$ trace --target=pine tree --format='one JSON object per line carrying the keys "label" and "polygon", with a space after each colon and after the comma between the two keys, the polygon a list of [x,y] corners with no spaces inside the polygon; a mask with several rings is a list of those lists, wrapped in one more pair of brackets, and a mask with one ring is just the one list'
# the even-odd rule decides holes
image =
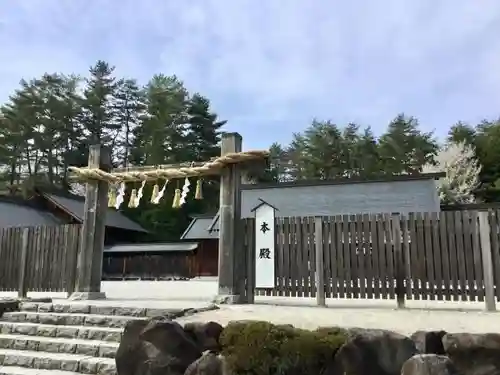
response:
{"label": "pine tree", "polygon": [[133,136],[134,130],[140,124],[140,119],[144,114],[145,107],[144,98],[144,93],[139,87],[136,80],[132,79],[122,79],[117,82],[114,101],[115,117],[116,124],[120,126],[120,135],[117,141],[117,149],[116,156],[118,165],[124,167],[128,165],[133,145]]}
{"label": "pine tree", "polygon": [[114,142],[120,129],[121,125],[115,121],[114,113],[113,101],[117,86],[116,79],[113,74],[115,68],[111,66],[105,61],[99,60],[94,66],[89,69],[90,77],[86,79],[86,85],[83,94],[81,122],[80,123],[84,134],[87,139],[85,143],[87,147],[92,144],[102,143],[113,148]]}
{"label": "pine tree", "polygon": [[197,161],[205,161],[220,155],[220,144],[221,128],[225,125],[226,121],[218,121],[216,114],[211,111],[209,100],[199,94],[194,94],[190,99],[187,105],[187,116],[188,120],[187,129],[187,141],[190,151],[190,160]]}
{"label": "pine tree", "polygon": [[419,130],[419,125],[417,119],[400,114],[390,123],[386,131],[379,139],[379,147],[384,173],[391,175],[396,174],[417,174],[421,172],[424,165],[431,163],[438,149],[437,143],[434,139],[432,133],[426,133]]}

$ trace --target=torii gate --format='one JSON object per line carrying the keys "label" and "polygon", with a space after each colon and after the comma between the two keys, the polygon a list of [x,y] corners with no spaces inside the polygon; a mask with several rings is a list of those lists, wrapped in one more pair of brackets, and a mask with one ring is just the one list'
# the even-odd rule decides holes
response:
{"label": "torii gate", "polygon": [[69,167],[71,180],[86,181],[86,191],[82,233],[77,262],[77,279],[75,283],[75,291],[69,298],[75,300],[104,299],[106,294],[101,291],[102,265],[103,257],[105,228],[109,183],[167,179],[216,175],[221,175],[220,198],[220,216],[218,280],[218,298],[224,299],[228,303],[245,303],[245,285],[246,271],[241,262],[246,258],[241,238],[238,234],[241,224],[241,172],[246,162],[267,159],[269,151],[252,151],[242,152],[242,137],[237,133],[226,133],[222,135],[221,156],[205,163],[186,163],[178,165],[167,165],[131,168],[112,170],[110,150],[99,145],[90,146],[88,168]]}

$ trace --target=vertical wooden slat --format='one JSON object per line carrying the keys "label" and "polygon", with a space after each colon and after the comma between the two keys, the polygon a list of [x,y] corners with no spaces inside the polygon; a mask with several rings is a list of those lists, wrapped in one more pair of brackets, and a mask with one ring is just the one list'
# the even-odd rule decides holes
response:
{"label": "vertical wooden slat", "polygon": [[441,258],[442,262],[443,278],[443,292],[445,299],[449,301],[452,297],[451,286],[451,277],[450,262],[448,246],[448,239],[447,216],[445,212],[440,212],[439,217],[440,240]]}
{"label": "vertical wooden slat", "polygon": [[56,260],[57,252],[55,237],[55,231],[58,227],[52,226],[45,227],[46,232],[46,236],[44,244],[46,248],[45,255],[46,253],[46,263],[47,281],[48,279],[47,287],[48,291],[56,291],[56,285],[57,280],[55,278],[56,273],[52,266],[55,265]]}
{"label": "vertical wooden slat", "polygon": [[16,246],[16,228],[11,228],[8,230],[7,245],[7,262],[8,267],[4,271],[6,275],[7,283],[7,291],[14,291],[14,267],[12,267],[12,264],[15,264],[15,254],[13,250]]}
{"label": "vertical wooden slat", "polygon": [[373,294],[374,298],[379,299],[381,294],[380,287],[380,278],[379,255],[380,248],[379,239],[379,235],[377,223],[377,215],[371,215],[370,219],[371,245],[371,258],[373,267],[372,270]]}
{"label": "vertical wooden slat", "polygon": [[454,301],[458,301],[459,299],[460,288],[458,280],[458,270],[459,266],[456,246],[456,235],[454,219],[454,212],[445,212],[446,216],[447,229],[448,235],[448,247],[450,263],[450,274],[451,280],[450,285],[452,289],[452,296]]}
{"label": "vertical wooden slat", "polygon": [[359,293],[359,298],[366,298],[366,292],[365,257],[364,252],[365,248],[363,236],[363,215],[356,215],[356,230],[355,234],[356,238],[356,250],[357,270]]}
{"label": "vertical wooden slat", "polygon": [[315,260],[315,265],[313,266],[315,269],[315,286],[316,292],[317,306],[326,306],[325,296],[324,263],[324,255],[323,232],[323,221],[322,217],[317,217],[312,219],[314,220],[315,254],[314,258]]}
{"label": "vertical wooden slat", "polygon": [[43,239],[42,245],[43,251],[43,263],[44,277],[42,289],[44,290],[51,291],[51,286],[52,282],[51,275],[50,254],[52,249],[50,247],[51,227],[44,226],[42,227]]}
{"label": "vertical wooden slat", "polygon": [[391,216],[388,214],[384,214],[384,222],[386,237],[385,245],[386,253],[386,266],[387,264],[386,272],[388,283],[388,291],[390,300],[395,298],[395,282],[394,275],[395,275],[394,268],[394,255],[393,240],[394,242],[392,231]]}
{"label": "vertical wooden slat", "polygon": [[401,222],[399,214],[392,216],[392,234],[394,254],[394,270],[395,288],[395,292],[397,303],[398,308],[405,308],[405,290],[404,286],[405,274],[405,266],[403,260],[403,256],[401,242],[401,231],[400,224]]}
{"label": "vertical wooden slat", "polygon": [[484,281],[482,269],[482,259],[479,234],[478,219],[477,211],[470,211],[470,217],[472,241],[472,246],[475,280],[476,294],[479,301],[484,301]]}
{"label": "vertical wooden slat", "polygon": [[[63,256],[62,251],[63,243],[62,245],[63,237],[63,227],[55,227],[54,232],[54,247],[55,253],[53,257],[54,261],[55,268],[60,270],[63,263]],[[60,277],[54,278],[54,286],[53,284],[54,291],[59,292],[63,291],[63,285],[62,285],[64,278],[61,278],[59,274]],[[54,272],[55,275],[58,272]]]}
{"label": "vertical wooden slat", "polygon": [[345,263],[345,259],[343,237],[343,232],[342,234],[343,227],[342,220],[343,220],[341,216],[336,216],[331,218],[330,227],[331,225],[331,236],[335,235],[335,238],[331,237],[332,243],[335,239],[335,248],[334,257],[335,266],[337,270],[337,278],[333,282],[337,286],[339,293],[339,298],[346,298],[345,278],[346,280]]}
{"label": "vertical wooden slat", "polygon": [[67,273],[65,265],[67,264],[66,259],[66,253],[71,253],[71,249],[65,249],[65,236],[66,238],[65,232],[67,231],[66,226],[62,227],[59,227],[58,234],[58,263],[60,267],[64,267],[65,271],[64,273],[65,277],[60,278],[58,285],[58,292],[66,292],[66,277]]}
{"label": "vertical wooden slat", "polygon": [[496,296],[500,301],[500,251],[499,228],[500,222],[499,218],[500,210],[490,210],[488,214],[489,221],[490,227],[490,239],[491,243],[492,255],[494,278],[494,284],[496,287]]}
{"label": "vertical wooden slat", "polygon": [[284,296],[291,296],[291,285],[290,281],[291,277],[290,264],[290,234],[289,221],[288,217],[282,218],[283,234],[283,248],[284,270],[284,282],[283,286],[284,290]]}
{"label": "vertical wooden slat", "polygon": [[342,243],[345,275],[344,276],[343,283],[345,291],[345,298],[353,298],[353,291],[351,286],[350,281],[352,277],[351,264],[351,253],[349,235],[349,215],[342,215],[338,224],[340,228],[341,232]]}
{"label": "vertical wooden slat", "polygon": [[372,249],[372,238],[370,230],[370,215],[366,214],[367,215],[363,215],[363,248],[364,264],[365,270],[364,275],[366,279],[367,286],[366,287],[366,298],[372,299],[373,297],[374,282],[373,273],[372,256],[373,258]]}
{"label": "vertical wooden slat", "polygon": [[416,227],[417,250],[418,262],[419,283],[420,293],[421,299],[426,300],[428,296],[428,280],[426,260],[427,254],[426,255],[425,238],[425,226],[423,216],[421,212],[417,212],[415,217]]}
{"label": "vertical wooden slat", "polygon": [[[492,255],[491,230],[492,230],[489,219],[489,212],[479,212],[479,220],[480,238],[482,255],[485,290],[485,303],[487,311],[496,311],[496,304],[494,292],[494,283],[493,266]],[[494,229],[496,233],[497,228]]]}
{"label": "vertical wooden slat", "polygon": [[310,230],[309,223],[309,217],[302,217],[302,261],[303,261],[302,265],[304,288],[304,297],[311,297],[312,293],[313,286],[310,280],[311,272],[310,268],[311,266],[310,262],[311,258],[310,256],[309,235]]}
{"label": "vertical wooden slat", "polygon": [[298,279],[300,294],[301,297],[307,297],[309,294],[309,286],[307,280],[307,249],[306,245],[307,235],[304,229],[306,225],[304,218],[296,217],[297,229],[297,240],[298,248],[297,248],[299,275]]}
{"label": "vertical wooden slat", "polygon": [[256,261],[255,236],[255,218],[250,218],[246,220],[247,242],[247,279],[246,286],[247,302],[251,304],[255,302],[255,283]]}
{"label": "vertical wooden slat", "polygon": [[69,293],[73,293],[74,282],[77,281],[74,279],[75,275],[73,274],[76,264],[72,264],[71,260],[73,252],[73,245],[71,241],[74,237],[73,229],[71,225],[66,225],[61,228],[59,235],[62,243],[62,248],[67,250],[62,252],[62,262],[65,266],[65,276],[62,285],[62,291]]}
{"label": "vertical wooden slat", "polygon": [[295,255],[297,259],[297,297],[304,297],[304,283],[302,269],[302,247],[303,249],[302,240],[302,220],[298,217],[294,217],[295,225],[295,240],[296,242]]}
{"label": "vertical wooden slat", "polygon": [[435,291],[438,300],[443,300],[443,287],[442,264],[442,250],[440,244],[440,236],[438,216],[437,212],[432,212],[430,215],[431,228],[432,232],[432,242],[434,261],[434,273]]}
{"label": "vertical wooden slat", "polygon": [[284,296],[284,288],[283,284],[284,278],[284,265],[283,242],[283,227],[281,218],[276,218],[274,223],[275,229],[275,241],[276,257],[275,288],[275,292],[278,296]]}
{"label": "vertical wooden slat", "polygon": [[350,260],[351,278],[348,282],[350,283],[352,290],[352,294],[353,298],[359,298],[359,292],[360,294],[359,285],[359,271],[357,251],[357,230],[356,215],[349,215],[349,230],[350,252]]}
{"label": "vertical wooden slat", "polygon": [[456,243],[458,266],[458,275],[460,289],[461,301],[468,301],[468,294],[466,268],[465,264],[466,260],[464,252],[464,237],[462,221],[464,211],[455,211],[455,221]]}
{"label": "vertical wooden slat", "polygon": [[411,263],[410,252],[409,234],[408,225],[408,218],[405,216],[400,218],[400,223],[402,231],[402,242],[401,244],[402,248],[403,262],[405,269],[405,273],[406,299],[412,299],[412,277],[411,268],[410,261]]}
{"label": "vertical wooden slat", "polygon": [[[6,231],[5,229],[0,228],[0,259],[7,259],[7,253],[6,255],[7,248],[4,243],[4,239]],[[5,268],[7,264],[5,261],[1,261],[3,262],[0,262],[0,291],[5,291],[6,283],[6,275]]]}
{"label": "vertical wooden slat", "polygon": [[28,266],[27,262],[28,258],[29,236],[29,228],[24,228],[22,232],[22,239],[20,251],[20,256],[18,286],[18,297],[23,298],[27,297],[26,278],[27,277],[26,273]]}
{"label": "vertical wooden slat", "polygon": [[298,282],[299,278],[299,269],[298,265],[299,263],[297,247],[298,240],[297,239],[297,227],[296,218],[292,217],[290,220],[290,259],[291,281],[291,295],[294,297],[299,296]]}
{"label": "vertical wooden slat", "polygon": [[410,263],[411,285],[414,300],[421,300],[420,281],[419,265],[418,250],[418,242],[416,228],[416,218],[414,213],[410,213],[408,216],[408,224],[410,247]]}
{"label": "vertical wooden slat", "polygon": [[315,225],[315,217],[308,217],[308,249],[309,259],[308,263],[309,273],[310,297],[316,297],[317,286],[316,285],[316,269],[315,267],[316,263],[315,232],[316,234]]}
{"label": "vertical wooden slat", "polygon": [[467,283],[468,293],[469,297],[471,301],[477,301],[477,293],[475,285],[474,265],[473,250],[473,237],[471,231],[471,216],[469,211],[462,211],[462,227],[464,235],[464,245],[465,267]]}
{"label": "vertical wooden slat", "polygon": [[15,228],[15,244],[13,250],[13,256],[12,254],[13,263],[11,264],[17,265],[12,267],[11,273],[12,281],[12,290],[17,290],[18,288],[17,282],[19,279],[19,273],[20,269],[19,268],[21,252],[19,250],[22,245],[22,228]]}
{"label": "vertical wooden slat", "polygon": [[26,263],[27,265],[25,273],[25,288],[28,293],[32,288],[33,280],[34,265],[33,256],[34,249],[33,242],[33,227],[27,227],[28,236],[27,257]]}
{"label": "vertical wooden slat", "polygon": [[434,251],[433,246],[432,235],[433,231],[429,212],[425,212],[423,215],[424,224],[423,229],[425,249],[425,266],[427,278],[428,286],[428,299],[432,300],[436,300],[436,284],[434,272]]}
{"label": "vertical wooden slat", "polygon": [[34,227],[34,252],[33,250],[34,259],[33,257],[34,263],[33,288],[33,291],[40,291],[42,283],[41,279],[42,277],[42,265],[40,253],[40,249],[42,245],[42,240],[40,231],[41,227]]}
{"label": "vertical wooden slat", "polygon": [[323,251],[324,271],[325,293],[327,298],[337,298],[337,287],[333,282],[336,277],[336,269],[334,261],[335,257],[334,255],[335,247],[332,236],[330,222],[331,218],[327,217],[322,217],[323,233]]}
{"label": "vertical wooden slat", "polygon": [[387,299],[389,294],[387,286],[387,271],[386,248],[386,237],[384,217],[383,215],[378,215],[377,220],[377,227],[378,247],[377,249],[379,261],[379,279],[381,290],[381,295],[383,299]]}

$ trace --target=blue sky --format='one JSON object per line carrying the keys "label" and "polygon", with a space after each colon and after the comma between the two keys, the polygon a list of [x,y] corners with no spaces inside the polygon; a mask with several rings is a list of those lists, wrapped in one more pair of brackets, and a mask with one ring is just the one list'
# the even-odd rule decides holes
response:
{"label": "blue sky", "polygon": [[0,0],[0,101],[4,101],[22,78],[30,78],[46,72],[74,72],[84,74],[98,58],[116,65],[118,74],[137,78],[143,83],[154,73],[177,74],[191,91],[198,91],[210,99],[216,112],[229,121],[228,130],[240,132],[244,138],[244,148],[265,148],[274,141],[289,142],[293,132],[302,131],[314,117],[332,120],[340,124],[352,121],[372,126],[377,134],[400,111],[419,117],[424,129],[431,130],[442,136],[450,125],[459,120],[473,122],[500,116],[500,0],[357,0],[345,1],[329,0],[140,0]]}

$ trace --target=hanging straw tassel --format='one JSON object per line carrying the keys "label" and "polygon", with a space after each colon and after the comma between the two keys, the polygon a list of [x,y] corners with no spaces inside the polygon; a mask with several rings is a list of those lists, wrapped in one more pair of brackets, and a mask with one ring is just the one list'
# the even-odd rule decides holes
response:
{"label": "hanging straw tassel", "polygon": [[135,208],[136,206],[137,195],[137,191],[136,189],[132,189],[132,190],[128,205],[129,208]]}
{"label": "hanging straw tassel", "polygon": [[181,193],[181,189],[177,188],[175,191],[174,198],[172,206],[174,208],[178,208],[180,207]]}
{"label": "hanging straw tassel", "polygon": [[137,207],[138,207],[141,199],[142,199],[143,195],[143,191],[146,184],[146,180],[145,180],[143,181],[142,181],[141,185],[137,193],[136,206]]}
{"label": "hanging straw tassel", "polygon": [[197,200],[201,200],[203,199],[202,188],[202,180],[200,179],[198,179],[196,184],[195,199]]}
{"label": "hanging straw tassel", "polygon": [[119,186],[118,190],[118,194],[116,198],[116,202],[115,207],[117,210],[119,209],[124,200],[125,190],[126,192],[126,186],[124,182],[122,182]]}
{"label": "hanging straw tassel", "polygon": [[108,207],[114,207],[116,206],[117,198],[116,191],[114,187],[110,187],[108,191]]}
{"label": "hanging straw tassel", "polygon": [[155,204],[157,198],[159,193],[159,185],[157,184],[156,183],[153,187],[153,189],[151,197],[151,203]]}

